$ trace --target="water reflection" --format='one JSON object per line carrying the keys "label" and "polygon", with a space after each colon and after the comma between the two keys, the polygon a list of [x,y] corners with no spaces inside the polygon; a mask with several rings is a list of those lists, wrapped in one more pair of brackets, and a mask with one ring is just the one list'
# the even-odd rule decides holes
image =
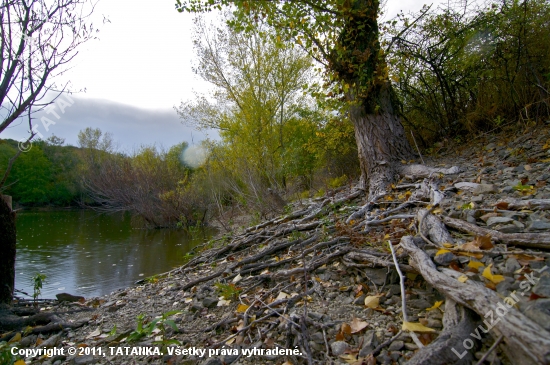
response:
{"label": "water reflection", "polygon": [[47,275],[42,292],[42,298],[54,298],[56,293],[63,292],[90,297],[106,294],[116,289],[132,285],[136,280],[167,271],[182,264],[183,255],[196,245],[211,237],[214,232],[210,229],[199,232],[192,237],[180,230],[150,230],[132,229],[130,215],[100,215],[91,211],[74,211],[30,212],[26,211],[18,214],[17,227],[18,240],[17,245],[16,278],[16,288],[32,294],[32,277],[39,272]]}

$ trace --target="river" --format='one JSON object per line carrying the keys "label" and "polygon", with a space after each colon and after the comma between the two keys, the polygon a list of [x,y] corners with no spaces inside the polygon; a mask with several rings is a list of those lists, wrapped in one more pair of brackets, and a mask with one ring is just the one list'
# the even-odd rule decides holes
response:
{"label": "river", "polygon": [[[75,211],[24,211],[18,213],[17,228],[16,288],[32,295],[33,291],[32,277],[39,272],[46,275],[43,286],[41,298],[55,298],[55,294],[64,292],[83,296],[87,298],[107,294],[117,289],[132,285],[135,281],[168,271],[182,264],[184,255],[193,247],[207,240],[214,234],[213,230],[204,229],[191,235],[182,230],[154,230],[132,229],[131,218],[129,214],[106,215],[87,210]],[[28,298],[20,293],[15,294],[21,297]]]}

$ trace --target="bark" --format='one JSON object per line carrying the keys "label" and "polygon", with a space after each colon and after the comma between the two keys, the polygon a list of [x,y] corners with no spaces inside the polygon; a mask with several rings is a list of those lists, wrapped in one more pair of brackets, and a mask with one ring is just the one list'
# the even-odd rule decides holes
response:
{"label": "bark", "polygon": [[3,198],[0,197],[0,281],[0,303],[10,304],[12,300],[13,296],[15,273],[16,239],[16,229],[15,222],[16,214],[8,205]]}
{"label": "bark", "polygon": [[362,174],[361,183],[363,189],[368,188],[371,198],[384,192],[400,173],[401,161],[410,159],[413,154],[399,117],[394,112],[390,95],[390,83],[381,88],[377,96],[381,112],[379,113],[368,114],[364,106],[351,106],[350,116],[354,126],[360,164]]}

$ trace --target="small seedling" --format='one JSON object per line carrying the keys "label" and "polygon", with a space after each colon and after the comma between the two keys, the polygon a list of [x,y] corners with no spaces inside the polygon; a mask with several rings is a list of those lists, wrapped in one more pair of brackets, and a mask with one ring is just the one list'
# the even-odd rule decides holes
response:
{"label": "small seedling", "polygon": [[219,283],[215,283],[215,285],[219,292],[221,296],[222,296],[227,300],[237,298],[240,293],[241,293],[242,289],[237,287],[232,283],[226,284]]}
{"label": "small seedling", "polygon": [[141,314],[137,316],[137,327],[135,331],[131,332],[127,339],[128,342],[135,342],[146,336],[150,336],[156,328],[160,334],[162,340],[152,342],[154,343],[162,345],[163,351],[165,351],[168,345],[173,344],[181,345],[181,343],[174,339],[166,339],[166,332],[169,326],[176,331],[178,331],[177,326],[173,320],[169,319],[170,316],[181,313],[180,311],[170,311],[164,313],[146,325],[144,323],[145,314]]}
{"label": "small seedling", "polygon": [[33,286],[34,291],[33,294],[34,306],[37,307],[37,298],[40,296],[42,287],[43,287],[43,283],[46,279],[46,275],[44,274],[37,273],[33,278],[34,288]]}

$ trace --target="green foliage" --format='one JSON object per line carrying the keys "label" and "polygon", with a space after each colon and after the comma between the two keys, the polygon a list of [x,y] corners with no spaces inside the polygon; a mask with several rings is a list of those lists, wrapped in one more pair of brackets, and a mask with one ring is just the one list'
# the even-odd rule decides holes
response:
{"label": "green foliage", "polygon": [[222,297],[227,300],[232,299],[236,299],[239,295],[241,293],[242,289],[235,286],[235,284],[231,283],[227,284],[219,283],[219,282],[214,284],[217,289],[219,293]]}
{"label": "green foliage", "polygon": [[11,346],[7,343],[3,341],[1,342],[0,343],[0,364],[4,364],[8,365],[9,364],[13,364],[16,360],[16,358],[12,355],[11,350],[13,346]]}
{"label": "green foliage", "polygon": [[435,10],[422,10],[426,14],[412,26],[412,20],[403,15],[387,24],[383,29],[388,32],[386,44],[393,43],[388,56],[392,77],[396,84],[408,125],[414,129],[425,145],[430,145],[434,140],[478,131],[498,128],[515,121],[543,120],[550,115],[549,102],[550,81],[544,77],[550,68],[550,29],[547,25],[550,21],[550,4],[545,0],[490,2],[479,8],[475,3]]}
{"label": "green foliage", "polygon": [[38,273],[32,278],[33,282],[33,293],[34,305],[37,306],[37,302],[36,301],[39,296],[40,296],[42,287],[43,287],[43,283],[45,280],[47,276],[44,274]]}
{"label": "green foliage", "polygon": [[141,314],[137,316],[137,327],[135,331],[131,332],[127,339],[130,343],[139,341],[143,337],[151,335],[155,329],[159,329],[159,333],[162,338],[160,341],[153,341],[157,344],[162,345],[164,351],[168,345],[173,344],[181,345],[181,343],[174,339],[170,339],[166,338],[168,328],[172,328],[174,331],[178,331],[177,326],[173,320],[168,318],[172,316],[181,313],[180,311],[169,311],[164,313],[159,317],[156,318],[148,324],[144,324],[145,314]]}

